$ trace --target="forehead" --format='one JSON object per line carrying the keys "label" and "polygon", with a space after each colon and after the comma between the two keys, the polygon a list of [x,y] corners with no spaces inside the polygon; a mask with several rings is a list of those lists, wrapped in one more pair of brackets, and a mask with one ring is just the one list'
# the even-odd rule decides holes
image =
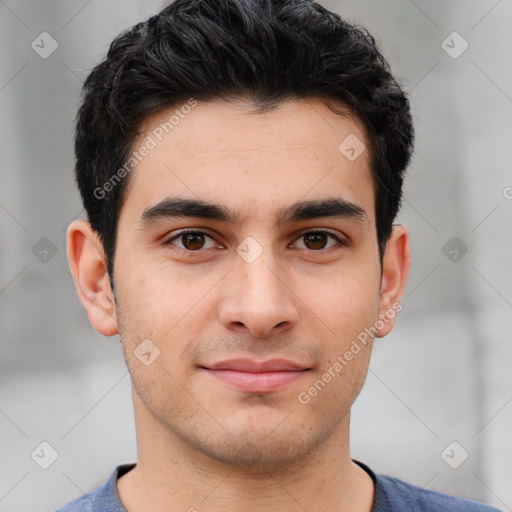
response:
{"label": "forehead", "polygon": [[243,101],[186,102],[161,111],[147,118],[141,127],[139,136],[133,145],[133,152],[144,153],[130,175],[123,208],[134,214],[141,212],[171,195],[195,198],[224,204],[242,213],[273,211],[282,206],[300,200],[312,200],[336,194],[353,203],[363,205],[371,221],[373,214],[373,187],[370,169],[368,145],[361,122],[346,109],[344,115],[337,114],[321,99],[302,99],[285,102],[275,109],[263,113],[255,112],[253,105]]}

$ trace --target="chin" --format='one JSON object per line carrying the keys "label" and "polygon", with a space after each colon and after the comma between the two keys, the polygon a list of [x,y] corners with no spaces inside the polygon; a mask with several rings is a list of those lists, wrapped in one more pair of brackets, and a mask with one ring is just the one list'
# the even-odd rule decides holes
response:
{"label": "chin", "polygon": [[253,472],[263,472],[286,468],[294,465],[306,457],[314,450],[314,446],[306,444],[301,444],[296,442],[292,445],[289,444],[285,445],[281,442],[278,446],[274,443],[261,443],[249,441],[241,441],[238,443],[232,441],[223,445],[203,447],[203,450],[212,458],[218,461],[235,467]]}
{"label": "chin", "polygon": [[195,448],[212,459],[238,469],[253,472],[264,472],[276,470],[282,470],[295,466],[311,454],[328,438],[330,433],[323,430],[315,432],[314,428],[310,430],[295,429],[291,431],[278,424],[274,423],[273,430],[267,428],[243,427],[239,425],[236,429],[231,426],[215,434],[204,432],[193,440],[189,439]]}

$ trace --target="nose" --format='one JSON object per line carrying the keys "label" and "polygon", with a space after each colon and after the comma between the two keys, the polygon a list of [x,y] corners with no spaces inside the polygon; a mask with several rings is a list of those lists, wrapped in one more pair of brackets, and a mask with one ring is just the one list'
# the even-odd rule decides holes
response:
{"label": "nose", "polygon": [[241,258],[236,261],[233,269],[226,277],[224,296],[220,303],[219,318],[225,328],[240,333],[249,333],[256,338],[262,338],[274,333],[287,331],[297,324],[299,317],[299,312],[296,306],[297,299],[286,280],[285,272],[269,258],[260,256],[255,262],[248,263]]}

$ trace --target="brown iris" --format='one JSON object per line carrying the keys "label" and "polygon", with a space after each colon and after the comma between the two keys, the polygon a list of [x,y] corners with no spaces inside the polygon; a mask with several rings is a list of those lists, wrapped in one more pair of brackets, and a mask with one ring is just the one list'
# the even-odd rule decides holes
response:
{"label": "brown iris", "polygon": [[324,248],[327,242],[327,234],[323,233],[309,233],[303,236],[305,245],[310,249],[320,249]]}
{"label": "brown iris", "polygon": [[205,240],[205,236],[200,233],[188,233],[181,236],[183,246],[190,250],[194,250],[201,249],[204,244]]}

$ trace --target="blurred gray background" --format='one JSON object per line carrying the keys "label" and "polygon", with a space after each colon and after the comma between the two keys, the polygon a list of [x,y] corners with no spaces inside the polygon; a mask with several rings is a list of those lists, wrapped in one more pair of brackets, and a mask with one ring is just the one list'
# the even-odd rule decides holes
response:
{"label": "blurred gray background", "polygon": [[[411,97],[417,132],[416,153],[409,172],[400,220],[411,230],[412,268],[395,330],[385,339],[378,339],[365,387],[353,410],[352,455],[377,471],[402,478],[420,486],[481,500],[505,510],[512,510],[512,345],[510,341],[512,309],[512,171],[512,0],[384,0],[332,1],[320,2],[368,29],[376,36],[394,71]],[[104,339],[91,328],[75,294],[65,255],[65,230],[71,219],[84,216],[72,176],[74,119],[82,81],[117,33],[161,9],[162,0],[122,0],[38,1],[0,0],[0,133],[1,155],[0,221],[0,511],[19,512],[50,511],[103,483],[117,464],[137,460],[129,379],[117,337]]]}

